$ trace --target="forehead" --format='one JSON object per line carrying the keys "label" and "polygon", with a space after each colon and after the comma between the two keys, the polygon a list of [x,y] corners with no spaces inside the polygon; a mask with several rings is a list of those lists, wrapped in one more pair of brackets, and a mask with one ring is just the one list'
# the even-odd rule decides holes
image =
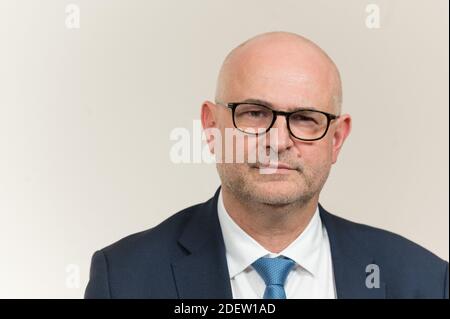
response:
{"label": "forehead", "polygon": [[253,98],[268,101],[279,109],[289,111],[302,106],[314,107],[326,111],[331,105],[332,83],[330,66],[318,56],[307,52],[301,53],[289,51],[249,52],[236,56],[230,74],[227,85],[227,95],[231,98],[239,100]]}

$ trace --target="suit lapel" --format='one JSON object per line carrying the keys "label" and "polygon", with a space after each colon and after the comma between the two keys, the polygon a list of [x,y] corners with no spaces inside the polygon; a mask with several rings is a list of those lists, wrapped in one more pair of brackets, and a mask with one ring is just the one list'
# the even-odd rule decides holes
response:
{"label": "suit lapel", "polygon": [[[327,231],[330,243],[337,296],[338,299],[385,299],[386,286],[380,277],[380,284],[379,288],[367,288],[366,281],[367,275],[371,273],[366,271],[367,265],[376,265],[376,261],[363,247],[364,243],[360,243],[360,238],[356,238],[352,237],[350,223],[346,221],[330,214],[319,204],[320,215]],[[380,273],[382,276],[382,269]]]}
{"label": "suit lapel", "polygon": [[232,299],[232,294],[226,258],[225,247],[217,214],[217,201],[220,188],[219,188],[213,198],[195,209],[191,218],[187,224],[178,242],[184,249],[187,253],[172,262],[172,268],[178,295],[182,299],[191,299],[195,298],[204,299],[217,299],[221,298]]}
{"label": "suit lapel", "polygon": [[[172,262],[172,269],[179,299],[232,299],[232,293],[227,264],[225,247],[217,213],[217,203],[220,187],[211,199],[195,209],[178,242],[183,248],[183,254]],[[330,243],[337,295],[338,299],[381,299],[386,297],[386,283],[380,282],[380,288],[367,288],[366,283],[366,267],[371,264],[376,264],[374,258],[368,254],[361,243],[351,235],[351,229],[349,222],[339,218],[329,213],[319,204],[320,215],[327,231]]]}

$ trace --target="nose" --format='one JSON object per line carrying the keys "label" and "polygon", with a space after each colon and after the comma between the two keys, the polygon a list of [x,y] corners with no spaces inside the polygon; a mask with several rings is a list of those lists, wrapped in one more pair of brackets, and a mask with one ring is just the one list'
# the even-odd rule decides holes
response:
{"label": "nose", "polygon": [[[276,138],[270,137],[269,143],[269,147],[272,147],[276,152],[280,153],[290,148],[294,145],[293,138],[290,133],[287,124],[287,118],[284,116],[278,115],[276,119],[274,124],[268,133],[273,134],[276,132],[277,135]],[[270,145],[272,140],[277,145]]]}

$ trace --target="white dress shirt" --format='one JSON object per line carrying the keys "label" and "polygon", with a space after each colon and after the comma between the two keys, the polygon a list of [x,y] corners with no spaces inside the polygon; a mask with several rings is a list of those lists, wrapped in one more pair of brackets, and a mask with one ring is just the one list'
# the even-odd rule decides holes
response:
{"label": "white dress shirt", "polygon": [[284,287],[287,299],[306,299],[310,298],[323,299],[335,299],[336,295],[331,253],[327,232],[321,221],[318,208],[306,228],[291,244],[278,254],[268,251],[236,224],[225,209],[221,190],[218,201],[218,215],[226,249],[226,255],[233,297],[235,299],[247,298],[252,299],[259,299],[263,296],[266,286],[263,280],[251,265],[255,261],[263,256],[275,257],[282,255],[292,259],[296,264],[289,273]]}

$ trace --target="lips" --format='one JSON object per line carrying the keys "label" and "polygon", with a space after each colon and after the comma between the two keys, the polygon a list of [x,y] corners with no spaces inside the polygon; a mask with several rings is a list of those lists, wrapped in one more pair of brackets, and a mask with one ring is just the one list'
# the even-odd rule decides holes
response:
{"label": "lips", "polygon": [[287,164],[283,163],[271,163],[267,164],[261,164],[253,166],[256,168],[278,169],[294,170],[296,169]]}

